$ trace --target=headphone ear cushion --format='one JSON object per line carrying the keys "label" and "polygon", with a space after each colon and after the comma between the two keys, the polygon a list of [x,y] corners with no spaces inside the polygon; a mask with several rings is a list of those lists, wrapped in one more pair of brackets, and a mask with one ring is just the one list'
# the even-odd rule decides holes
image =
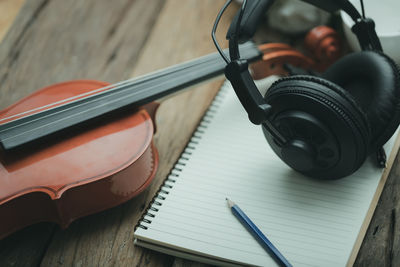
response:
{"label": "headphone ear cushion", "polygon": [[400,78],[399,69],[394,61],[383,53],[368,51],[357,52],[350,54],[342,58],[331,66],[323,75],[324,78],[337,84],[350,93],[365,113],[371,127],[371,139],[370,150],[374,150],[382,146],[395,132],[400,122]]}
{"label": "headphone ear cushion", "polygon": [[[299,116],[295,115],[288,119],[287,113],[293,114],[298,113],[308,114],[323,125],[329,131],[329,135],[323,135],[325,140],[328,136],[332,143],[337,143],[338,158],[337,162],[324,169],[318,168],[318,162],[314,164],[315,168],[309,172],[303,172],[304,174],[315,177],[336,178],[342,177],[350,174],[359,168],[368,154],[368,145],[370,142],[370,130],[368,122],[364,113],[351,95],[339,86],[332,83],[324,79],[311,76],[302,75],[283,78],[274,83],[265,95],[266,102],[273,107],[273,113],[271,117],[272,123],[278,127],[282,124],[281,117],[290,122],[289,128],[291,135],[289,139],[301,137],[300,139],[312,144],[313,150],[318,151],[317,159],[327,144],[318,144],[303,137],[296,132],[299,127]],[[266,133],[267,139],[274,151],[284,160],[280,154],[279,148],[276,147]],[[310,132],[310,129],[299,129],[302,131]],[[320,131],[319,136],[324,131]]]}

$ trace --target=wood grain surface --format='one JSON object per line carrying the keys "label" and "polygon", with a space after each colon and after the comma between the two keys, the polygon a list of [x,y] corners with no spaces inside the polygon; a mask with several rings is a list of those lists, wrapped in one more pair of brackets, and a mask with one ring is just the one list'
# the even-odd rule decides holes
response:
{"label": "wood grain surface", "polygon": [[[224,0],[84,0],[67,1],[59,0],[27,0],[0,45],[0,108],[4,108],[18,99],[46,85],[70,79],[95,79],[113,82],[139,75],[215,51],[210,39],[210,29],[217,12]],[[197,87],[163,101],[157,115],[158,132],[154,138],[160,154],[160,166],[153,184],[138,197],[116,208],[77,220],[67,230],[62,230],[56,225],[49,223],[36,224],[20,231],[0,241],[0,266],[169,266],[208,266],[133,246],[133,230],[141,215],[183,149],[201,117],[221,84],[221,80]],[[395,163],[381,197],[355,264],[357,266],[400,266],[400,225],[398,220],[400,184],[400,167]],[[18,9],[23,0],[8,0],[9,7],[0,0],[1,13]],[[11,14],[3,23],[0,19],[0,34],[5,32],[13,18]],[[234,11],[229,9],[226,19],[221,22],[221,28],[226,30]],[[262,30],[258,35],[258,39],[269,39]]]}
{"label": "wood grain surface", "polygon": [[14,20],[25,0],[0,0],[0,40],[3,39],[4,35],[7,33],[9,28]]}

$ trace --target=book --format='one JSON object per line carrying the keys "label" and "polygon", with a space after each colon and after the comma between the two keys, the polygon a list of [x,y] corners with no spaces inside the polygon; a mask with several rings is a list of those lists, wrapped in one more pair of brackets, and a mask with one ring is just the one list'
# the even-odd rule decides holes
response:
{"label": "book", "polygon": [[368,159],[359,170],[350,176],[336,180],[320,180],[303,176],[291,169],[277,157],[267,143],[260,127],[250,123],[229,82],[225,82],[206,113],[182,154],[137,226],[134,235],[134,244],[165,253],[210,264],[225,266],[275,266],[275,262],[253,237],[232,214],[226,203],[226,197],[234,200],[245,212],[293,266],[344,266],[353,264],[370,221],[399,146],[399,140],[396,133],[385,146],[386,153],[390,152],[387,163],[388,167],[384,169],[377,168],[372,158]]}

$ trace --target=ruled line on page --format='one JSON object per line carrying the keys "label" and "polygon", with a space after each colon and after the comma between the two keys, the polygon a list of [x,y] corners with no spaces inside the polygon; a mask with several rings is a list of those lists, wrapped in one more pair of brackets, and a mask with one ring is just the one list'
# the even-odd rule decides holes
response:
{"label": "ruled line on page", "polygon": [[[259,207],[250,202],[246,202],[246,198],[242,198],[243,202],[246,206],[250,206],[247,211],[251,212],[254,216],[261,216],[267,214],[274,217],[291,220],[294,220],[298,222],[308,223],[315,226],[325,226],[327,222],[337,225],[337,227],[332,229],[342,230],[344,226],[350,226],[354,224],[350,223],[351,221],[347,222],[339,219],[341,223],[331,220],[321,219],[321,216],[316,216],[312,214],[308,214],[304,215],[300,210],[297,212],[292,212],[291,215],[293,216],[284,216],[285,207],[283,206],[277,208],[266,206]],[[200,209],[204,207],[205,210],[211,214],[214,212],[220,212],[211,208],[211,204],[201,205],[208,202],[200,202],[196,201],[197,199],[192,198],[185,196],[180,195],[177,201],[174,201],[171,196],[169,203],[173,203],[176,207],[182,207],[186,206],[199,208]],[[278,214],[275,212],[275,216],[270,214],[266,211],[273,212],[277,210]],[[258,208],[258,213],[254,212],[254,208]],[[177,202],[182,205],[178,206],[174,203]],[[299,219],[306,217],[303,221]],[[265,213],[260,213],[260,210],[264,212]],[[336,217],[332,216],[331,218],[333,219]],[[315,222],[322,222],[319,224]],[[179,203],[185,201],[185,203]]]}
{"label": "ruled line on page", "polygon": [[[302,239],[304,240],[299,241],[298,239],[293,238],[293,232],[288,231],[275,227],[267,226],[269,227],[263,227],[269,232],[269,236],[273,238],[277,236],[275,231],[279,231],[279,234],[284,233],[284,239],[277,242],[279,243],[298,242],[298,244],[306,244],[312,247],[318,246],[318,248],[325,248],[343,251],[343,246],[346,242],[344,240],[347,236],[338,237],[336,242],[333,242],[323,246],[316,241],[320,240],[331,241],[331,239],[325,238],[318,236],[318,232],[298,233],[302,231],[296,231],[296,235],[308,237],[312,233],[314,239],[311,238],[312,241]],[[237,237],[244,238],[251,238],[246,231],[243,231],[243,226],[241,229],[239,225],[229,226],[229,227],[223,224],[229,217],[227,216],[224,222],[220,221],[216,222],[211,215],[211,222],[204,219],[205,214],[199,213],[195,215],[203,215],[198,217],[192,216],[188,219],[184,221],[186,225],[199,225],[198,222],[201,221],[202,223],[200,227],[208,230],[212,229],[212,232],[216,231],[220,233],[222,232],[227,234],[231,234],[236,233]],[[168,211],[172,215],[176,215],[177,218],[164,217],[160,216],[160,219],[157,219],[157,223],[168,222],[170,227],[172,223],[179,223],[181,220],[175,219],[180,217],[178,211],[187,211],[182,209],[178,209],[174,212]],[[258,220],[257,222],[263,223]],[[186,213],[190,215],[190,212]],[[278,235],[281,237],[283,235]],[[241,244],[243,244],[241,239]]]}
{"label": "ruled line on page", "polygon": [[[261,255],[265,255],[265,251],[261,250],[257,253],[252,249],[251,249],[254,245],[254,241],[252,235],[247,235],[247,237],[236,238],[230,238],[231,234],[221,231],[215,231],[199,234],[197,230],[200,228],[208,229],[204,227],[194,228],[195,224],[185,224],[185,226],[180,229],[180,235],[184,236],[189,235],[196,238],[196,240],[206,241],[210,239],[219,239],[213,243],[218,246],[224,246],[229,243],[234,242],[229,246],[233,249]],[[329,257],[336,257],[340,256],[343,250],[334,250],[330,248],[318,246],[314,246],[310,249],[307,249],[306,245],[299,243],[295,245],[291,242],[281,242],[276,242],[276,246],[280,247],[291,248],[292,251],[296,251],[298,255],[299,254],[309,253],[311,252],[318,253],[318,257],[324,256]],[[165,222],[159,221],[157,225],[157,229],[161,231],[163,230],[166,231],[172,226],[168,221]],[[244,229],[243,233],[247,233],[245,229]],[[336,251],[338,253],[333,253]]]}
{"label": "ruled line on page", "polygon": [[[215,171],[212,177],[205,174],[198,174],[192,179],[198,184],[199,180],[206,188],[209,185],[223,185],[228,188],[237,189],[235,188],[246,187],[242,190],[243,194],[247,192],[251,189],[246,181],[246,177],[252,176],[252,182],[261,184],[263,186],[268,186],[270,192],[285,193],[290,192],[299,196],[307,195],[307,198],[314,198],[323,202],[334,203],[339,200],[348,201],[350,205],[359,201],[361,194],[353,194],[353,192],[338,190],[334,188],[331,190],[325,188],[310,186],[303,183],[298,183],[290,181],[289,183],[282,183],[278,184],[274,182],[270,182],[265,175],[253,174],[229,173],[221,171]],[[230,180],[228,185],[227,185],[223,175],[230,175]],[[193,173],[197,173],[195,169],[190,172],[185,172],[186,175]],[[273,175],[267,175],[270,176],[273,178]],[[320,199],[322,195],[324,198]],[[249,187],[249,190],[245,189]],[[260,187],[259,190],[263,190]],[[356,208],[359,206],[353,206]]]}
{"label": "ruled line on page", "polygon": [[[224,248],[229,250],[229,254],[235,255],[237,253],[244,253],[248,257],[256,257],[258,256],[260,260],[265,260],[265,251],[260,251],[260,253],[255,253],[254,250],[249,251],[242,249],[232,249],[232,247],[227,245],[216,245],[213,241],[201,240],[185,235],[179,234],[173,234],[173,236],[170,232],[162,230],[156,229],[154,231],[170,236],[164,239],[172,237],[176,238],[177,237],[183,240],[187,240],[194,241],[202,243],[209,247],[201,252],[207,254],[208,254],[209,248],[215,249],[219,249]],[[309,256],[304,256],[303,254],[294,252],[290,252],[283,250],[281,251],[290,258],[290,257],[295,258],[290,260],[294,266],[310,266],[321,267],[317,264],[321,261],[321,257]],[[324,266],[336,266],[341,263],[340,259],[336,258],[322,258],[322,259],[326,265]],[[273,266],[273,264],[268,264],[268,266]],[[199,249],[201,251],[201,245]],[[147,241],[148,239],[143,238]],[[185,248],[190,247],[189,245]],[[311,258],[311,263],[309,262]],[[265,263],[265,261],[262,262]]]}
{"label": "ruled line on page", "polygon": [[[330,221],[324,221],[325,225],[321,224],[316,224],[312,220],[308,226],[304,223],[299,223],[295,220],[291,224],[289,218],[284,218],[280,216],[269,216],[269,214],[263,214],[271,219],[275,219],[276,222],[263,219],[262,217],[252,213],[251,217],[259,223],[260,228],[266,228],[279,230],[283,233],[294,233],[305,236],[309,235],[311,239],[315,238],[327,240],[330,238],[334,243],[344,244],[343,240],[353,233],[354,225],[350,225],[350,230],[338,231],[339,227],[329,227],[333,223]],[[193,204],[189,206],[173,204],[174,205],[172,209],[165,207],[165,209],[168,213],[173,214],[172,210],[175,209],[196,219],[209,217],[214,222],[224,223],[226,217],[217,216],[222,213],[210,211],[206,208],[193,205]],[[332,232],[337,232],[334,237],[330,236]],[[349,228],[349,226],[342,224],[342,228]],[[197,211],[193,213],[192,209],[197,209]],[[323,228],[326,231],[322,231]]]}

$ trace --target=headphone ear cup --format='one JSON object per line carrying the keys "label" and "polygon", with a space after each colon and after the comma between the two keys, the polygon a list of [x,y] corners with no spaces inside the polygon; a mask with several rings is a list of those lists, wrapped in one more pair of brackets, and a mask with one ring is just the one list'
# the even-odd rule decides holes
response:
{"label": "headphone ear cup", "polygon": [[345,90],[351,94],[364,111],[371,126],[371,143],[369,147],[370,152],[372,152],[386,143],[396,130],[400,122],[400,78],[399,69],[394,61],[383,53],[371,51],[363,51],[347,55],[336,62],[324,73],[323,77],[339,85]]}
{"label": "headphone ear cup", "polygon": [[291,77],[283,78],[274,83],[265,95],[266,102],[272,106],[273,110],[270,120],[288,140],[287,144],[280,146],[275,142],[270,134],[264,129],[264,133],[271,147],[283,161],[296,170],[308,176],[327,179],[339,178],[351,174],[361,166],[368,154],[368,146],[370,139],[370,130],[367,119],[361,109],[348,93],[338,86],[326,80],[310,76],[293,76]]}

